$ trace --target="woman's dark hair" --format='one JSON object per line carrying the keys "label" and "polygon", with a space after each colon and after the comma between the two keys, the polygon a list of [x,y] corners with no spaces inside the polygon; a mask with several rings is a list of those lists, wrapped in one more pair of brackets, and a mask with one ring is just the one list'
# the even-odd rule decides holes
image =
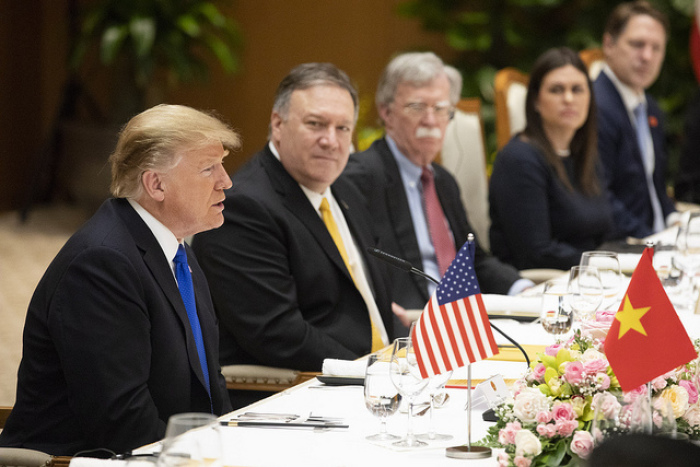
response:
{"label": "woman's dark hair", "polygon": [[567,175],[564,165],[552,146],[544,131],[541,116],[537,110],[536,102],[545,76],[553,70],[568,65],[572,65],[586,76],[587,85],[590,92],[590,100],[587,117],[584,123],[576,132],[570,144],[571,157],[574,164],[574,171],[577,177],[576,182],[583,193],[591,195],[600,193],[600,184],[596,173],[597,153],[597,144],[596,105],[587,68],[576,52],[566,47],[548,49],[536,61],[531,71],[527,92],[526,105],[526,115],[527,123],[523,134],[544,153],[545,159],[554,168],[557,175],[565,186],[570,190],[574,190],[572,182]]}

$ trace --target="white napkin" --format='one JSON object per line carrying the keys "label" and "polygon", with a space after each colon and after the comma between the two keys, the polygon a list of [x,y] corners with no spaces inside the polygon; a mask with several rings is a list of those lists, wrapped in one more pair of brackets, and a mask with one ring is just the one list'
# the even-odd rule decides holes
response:
{"label": "white napkin", "polygon": [[[123,467],[127,465],[127,462],[124,460],[115,460],[105,459],[86,457],[73,457],[70,462],[70,467]],[[150,464],[151,466],[155,465],[151,462],[144,461],[144,464]]]}
{"label": "white napkin", "polygon": [[620,265],[621,272],[625,274],[630,274],[633,272],[641,258],[641,253],[618,253],[618,258]]}
{"label": "white napkin", "polygon": [[353,361],[334,359],[324,359],[322,366],[322,371],[323,375],[336,376],[364,377],[367,364],[366,360]]}
{"label": "white napkin", "polygon": [[511,313],[516,314],[531,313],[538,316],[541,308],[541,297],[531,297],[513,296],[493,294],[481,294],[487,313],[496,314],[507,314]]}

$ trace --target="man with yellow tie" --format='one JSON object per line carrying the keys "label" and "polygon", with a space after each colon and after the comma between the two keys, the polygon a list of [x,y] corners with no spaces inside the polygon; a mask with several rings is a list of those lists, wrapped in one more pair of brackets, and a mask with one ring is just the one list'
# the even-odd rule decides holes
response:
{"label": "man with yellow tie", "polygon": [[388,344],[393,337],[388,277],[385,265],[366,256],[366,247],[376,246],[371,222],[362,197],[353,185],[339,177],[347,162],[358,111],[357,93],[346,74],[331,64],[309,63],[294,68],[278,87],[271,116],[269,144],[233,177],[233,187],[227,193],[224,225],[219,229],[195,237],[193,247],[208,279],[221,327],[221,364],[258,364],[320,372],[324,358],[354,359]]}

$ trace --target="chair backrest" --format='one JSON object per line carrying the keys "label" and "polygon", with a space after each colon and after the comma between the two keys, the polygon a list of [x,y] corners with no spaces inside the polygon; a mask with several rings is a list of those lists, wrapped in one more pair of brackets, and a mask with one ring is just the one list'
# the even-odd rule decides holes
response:
{"label": "chair backrest", "polygon": [[486,154],[483,123],[481,117],[481,101],[477,98],[465,98],[458,103],[454,118],[450,122],[447,127],[439,161],[457,180],[461,194],[461,199],[466,209],[468,217],[481,246],[485,249],[489,250],[489,241],[488,232],[490,225],[488,198],[488,180],[486,166]]}
{"label": "chair backrest", "polygon": [[579,52],[579,56],[586,66],[589,72],[589,77],[593,82],[597,77],[601,71],[605,64],[605,61],[602,49],[598,48],[592,48],[590,49],[586,49]]}
{"label": "chair backrest", "polygon": [[497,149],[500,149],[507,143],[514,134],[524,129],[526,124],[525,109],[525,102],[527,93],[528,75],[512,67],[508,67],[500,70],[495,74],[494,89],[494,98],[496,117]]}

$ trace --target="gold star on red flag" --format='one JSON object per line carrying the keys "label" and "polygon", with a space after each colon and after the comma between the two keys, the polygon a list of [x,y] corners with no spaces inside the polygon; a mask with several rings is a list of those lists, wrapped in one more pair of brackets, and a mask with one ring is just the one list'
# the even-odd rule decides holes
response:
{"label": "gold star on red flag", "polygon": [[618,339],[620,339],[631,329],[632,329],[646,336],[647,334],[640,320],[650,309],[652,307],[634,308],[631,303],[628,295],[625,295],[623,309],[618,312],[614,318],[620,322],[620,326]]}

